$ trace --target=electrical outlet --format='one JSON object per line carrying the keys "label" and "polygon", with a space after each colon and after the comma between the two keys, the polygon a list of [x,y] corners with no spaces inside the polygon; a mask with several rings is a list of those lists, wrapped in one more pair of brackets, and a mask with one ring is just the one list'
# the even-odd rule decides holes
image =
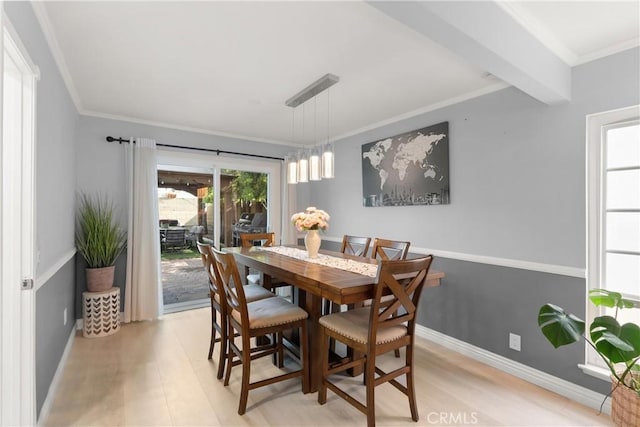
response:
{"label": "electrical outlet", "polygon": [[521,339],[520,335],[509,333],[509,348],[514,350],[517,351],[521,351]]}
{"label": "electrical outlet", "polygon": [[63,325],[65,325],[66,327],[67,321],[67,308],[65,307],[63,311]]}

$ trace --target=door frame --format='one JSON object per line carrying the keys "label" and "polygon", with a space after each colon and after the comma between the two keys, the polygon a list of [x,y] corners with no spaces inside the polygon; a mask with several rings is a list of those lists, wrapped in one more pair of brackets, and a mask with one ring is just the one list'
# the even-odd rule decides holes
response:
{"label": "door frame", "polygon": [[[33,285],[35,273],[35,153],[36,125],[36,89],[40,74],[5,14],[3,6],[0,1],[0,52],[0,67],[2,74],[0,81],[0,93],[4,102],[0,102],[1,143],[0,156],[0,237],[0,274],[2,282],[0,289],[0,394],[0,425],[36,425],[35,334],[35,290]],[[11,57],[22,82],[17,120],[21,124],[10,129],[4,121],[6,114],[4,103],[5,99],[4,76],[7,65],[4,61],[5,53]],[[21,285],[24,280],[31,284],[24,290]],[[5,132],[11,132],[8,139]]]}

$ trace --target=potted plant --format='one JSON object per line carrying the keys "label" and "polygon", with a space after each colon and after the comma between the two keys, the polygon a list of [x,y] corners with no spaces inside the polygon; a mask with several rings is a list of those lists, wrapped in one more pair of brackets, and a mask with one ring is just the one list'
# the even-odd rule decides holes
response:
{"label": "potted plant", "polygon": [[81,194],[78,212],[75,237],[76,247],[87,263],[87,287],[90,292],[106,291],[112,287],[114,280],[115,262],[126,246],[126,233],[119,228],[114,219],[112,203],[106,198],[98,197],[93,198],[85,194]]}
{"label": "potted plant", "polygon": [[563,309],[552,304],[545,304],[539,309],[538,322],[543,334],[555,348],[576,342],[582,337],[604,361],[611,373],[612,385],[612,420],[616,426],[636,426],[640,424],[640,326],[634,323],[618,324],[618,310],[635,307],[634,301],[623,298],[620,293],[601,289],[594,289],[589,292],[589,299],[594,305],[615,308],[615,316],[606,315],[595,317],[589,328],[590,339],[584,336],[585,322],[574,315],[566,313]]}

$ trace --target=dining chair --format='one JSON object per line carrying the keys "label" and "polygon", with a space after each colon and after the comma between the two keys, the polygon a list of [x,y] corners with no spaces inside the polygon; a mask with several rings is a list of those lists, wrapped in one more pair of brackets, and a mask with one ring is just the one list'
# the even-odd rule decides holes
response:
{"label": "dining chair", "polygon": [[340,251],[343,253],[358,256],[366,257],[371,242],[371,238],[367,237],[362,237],[346,235],[343,235],[343,237]]}
{"label": "dining chair", "polygon": [[[218,365],[217,378],[221,379],[223,376],[226,357],[227,335],[227,324],[225,303],[226,299],[221,298],[220,294],[222,290],[217,279],[215,272],[216,265],[214,264],[210,245],[199,242],[197,242],[197,247],[208,276],[209,284],[209,294],[211,306],[211,328],[210,343],[208,355],[208,360],[212,359],[215,343],[219,342],[221,347],[219,356]],[[275,295],[260,286],[254,285],[248,285],[245,290],[245,296],[248,300],[253,301],[261,299],[275,297]],[[221,336],[216,338],[216,332]],[[217,320],[219,315],[220,321]]]}
{"label": "dining chair", "polygon": [[[258,242],[258,246],[267,247],[275,246],[276,242],[275,233],[271,232],[267,232],[263,233],[244,233],[240,234],[241,246],[244,248],[249,248],[256,245]],[[293,290],[290,284],[280,281],[276,278],[271,278],[271,282],[269,284],[269,288],[273,293],[277,288],[284,287],[289,287],[289,292],[292,296]],[[259,274],[249,274],[249,267],[245,266],[245,276],[247,280],[253,283],[259,283]]]}
{"label": "dining chair", "polygon": [[[366,257],[371,242],[371,238],[367,237],[350,236],[345,234],[343,237],[340,250],[341,253],[357,256]],[[323,306],[323,313],[327,314],[341,311],[340,310],[340,306],[333,303],[329,300],[325,298]]]}
{"label": "dining chair", "polygon": [[[403,260],[407,257],[410,245],[410,242],[406,241],[398,241],[385,239],[375,238],[372,249],[371,258],[386,260]],[[400,358],[400,350],[397,349],[394,351],[395,357]],[[368,300],[364,302],[365,306],[371,305],[372,301]]]}
{"label": "dining chair", "polygon": [[386,260],[403,260],[407,257],[410,245],[410,242],[404,241],[399,241],[375,238],[373,244],[371,258]]}
{"label": "dining chair", "polygon": [[[343,237],[340,250],[341,253],[357,256],[366,257],[371,241],[371,237],[363,237],[347,235],[345,234]],[[334,303],[328,299],[324,299],[323,312],[325,314],[341,312],[340,305]],[[335,351],[335,341],[330,339],[330,347],[331,351]]]}
{"label": "dining chair", "polygon": [[[237,414],[243,415],[246,410],[249,390],[297,377],[302,377],[302,391],[308,390],[309,369],[308,364],[307,324],[308,312],[279,297],[269,298],[248,303],[237,267],[233,254],[222,252],[212,248],[212,252],[218,279],[222,286],[226,303],[229,334],[224,385],[228,386],[233,366],[242,365],[241,395]],[[300,330],[300,352],[301,369],[250,383],[251,363],[255,359],[274,354],[282,354],[284,350],[289,351],[283,344],[282,333],[296,328]],[[251,346],[251,338],[274,334],[278,337],[269,343]],[[236,345],[235,332],[239,335],[241,346]]]}
{"label": "dining chair", "polygon": [[[327,400],[327,388],[367,415],[367,427],[375,427],[375,387],[388,382],[408,397],[412,420],[417,422],[419,418],[416,402],[413,368],[413,353],[416,315],[421,293],[434,256],[430,255],[425,257],[408,260],[382,260],[378,272],[373,303],[370,307],[365,307],[324,316],[319,319],[322,363],[322,377],[318,394],[318,402],[323,405]],[[364,365],[364,382],[366,401],[363,403],[330,380],[330,376],[354,367]],[[328,353],[328,338],[334,338],[360,354],[356,360],[348,359],[330,367]],[[384,371],[375,364],[378,356],[403,347],[406,349],[404,365],[389,372]],[[395,379],[402,375],[406,375],[406,386]],[[386,294],[392,298],[382,298]],[[397,315],[399,308],[403,314]]]}

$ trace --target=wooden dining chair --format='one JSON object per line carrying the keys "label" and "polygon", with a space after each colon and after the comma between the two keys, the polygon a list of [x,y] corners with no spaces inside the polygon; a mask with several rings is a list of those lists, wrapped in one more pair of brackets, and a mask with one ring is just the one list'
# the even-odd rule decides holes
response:
{"label": "wooden dining chair", "polygon": [[[371,258],[385,260],[403,260],[407,257],[410,245],[410,242],[404,241],[399,241],[376,238],[375,237],[372,249]],[[400,358],[400,350],[397,349],[394,351],[395,357]],[[372,301],[368,300],[364,302],[365,306],[371,305]]]}
{"label": "wooden dining chair", "polygon": [[[216,266],[212,258],[211,245],[197,242],[197,247],[209,279],[209,293],[211,308],[211,326],[210,343],[208,355],[208,360],[212,359],[215,343],[220,342],[220,350],[218,364],[217,378],[222,379],[224,372],[224,367],[226,358],[227,336],[227,326],[225,301],[220,294],[222,290],[217,279],[215,271]],[[260,286],[255,285],[246,286],[245,295],[248,301],[253,301],[266,298],[275,297],[275,295]],[[221,336],[216,337],[217,333]]]}
{"label": "wooden dining chair", "polygon": [[[416,402],[413,368],[413,354],[416,314],[421,294],[433,257],[429,256],[408,260],[382,260],[377,277],[374,297],[372,306],[347,311],[324,316],[319,319],[320,329],[322,364],[322,377],[318,394],[318,403],[325,404],[327,400],[327,388],[367,415],[367,427],[375,427],[375,387],[388,381],[396,388],[408,397],[412,420],[417,422],[419,418]],[[364,404],[329,380],[330,376],[354,367],[364,365],[364,386],[366,390],[366,401]],[[361,355],[355,360],[347,359],[329,368],[328,347],[328,338],[332,338],[343,343]],[[380,355],[403,347],[406,349],[404,365],[386,373],[375,364]],[[406,387],[395,379],[402,375],[406,375]],[[387,293],[392,298],[383,298]],[[400,308],[403,314],[397,314]]]}
{"label": "wooden dining chair", "polygon": [[[266,232],[264,233],[244,233],[240,234],[241,246],[244,248],[249,248],[253,246],[257,246],[268,247],[275,246],[276,242],[275,233],[271,232]],[[277,288],[284,287],[289,287],[289,292],[291,296],[293,291],[290,284],[283,282],[276,278],[271,278],[271,281],[267,287],[274,293]],[[259,275],[254,279],[250,279],[249,268],[245,266],[245,277],[255,283],[259,283]]]}
{"label": "wooden dining chair", "polygon": [[346,235],[343,235],[343,237],[340,251],[343,253],[358,256],[366,257],[371,241],[371,237],[362,237]]}
{"label": "wooden dining chair", "polygon": [[403,260],[407,257],[410,245],[410,242],[404,241],[398,241],[376,238],[375,237],[372,249],[371,258],[386,260]]}
{"label": "wooden dining chair", "polygon": [[[343,235],[340,251],[342,253],[357,256],[366,257],[371,241],[371,237],[362,237],[346,235]],[[331,302],[329,299],[325,299],[323,303],[323,313],[327,314],[341,311],[340,310],[340,306]]]}
{"label": "wooden dining chair", "polygon": [[241,246],[245,248],[253,246],[256,246],[256,242],[259,242],[258,246],[268,246],[266,247],[274,246],[276,242],[275,233],[271,232],[267,232],[263,233],[240,233]]}
{"label": "wooden dining chair", "polygon": [[[241,341],[241,346],[236,345],[235,339],[228,339],[225,380],[224,385],[228,385],[232,367],[241,364],[242,368],[241,392],[238,411],[239,415],[245,414],[249,391],[257,388],[293,378],[302,377],[302,389],[305,393],[308,389],[309,370],[308,363],[307,324],[308,312],[279,297],[269,298],[251,302],[247,301],[235,260],[233,254],[222,252],[212,248],[213,257],[219,282],[222,286],[226,303],[229,332],[228,336],[232,337],[237,333]],[[252,360],[274,354],[282,354],[284,350],[290,351],[283,345],[282,332],[296,328],[300,329],[300,360],[302,365],[301,369],[254,382],[250,382],[251,364]],[[269,343],[251,346],[251,338],[274,334],[278,337]]]}

